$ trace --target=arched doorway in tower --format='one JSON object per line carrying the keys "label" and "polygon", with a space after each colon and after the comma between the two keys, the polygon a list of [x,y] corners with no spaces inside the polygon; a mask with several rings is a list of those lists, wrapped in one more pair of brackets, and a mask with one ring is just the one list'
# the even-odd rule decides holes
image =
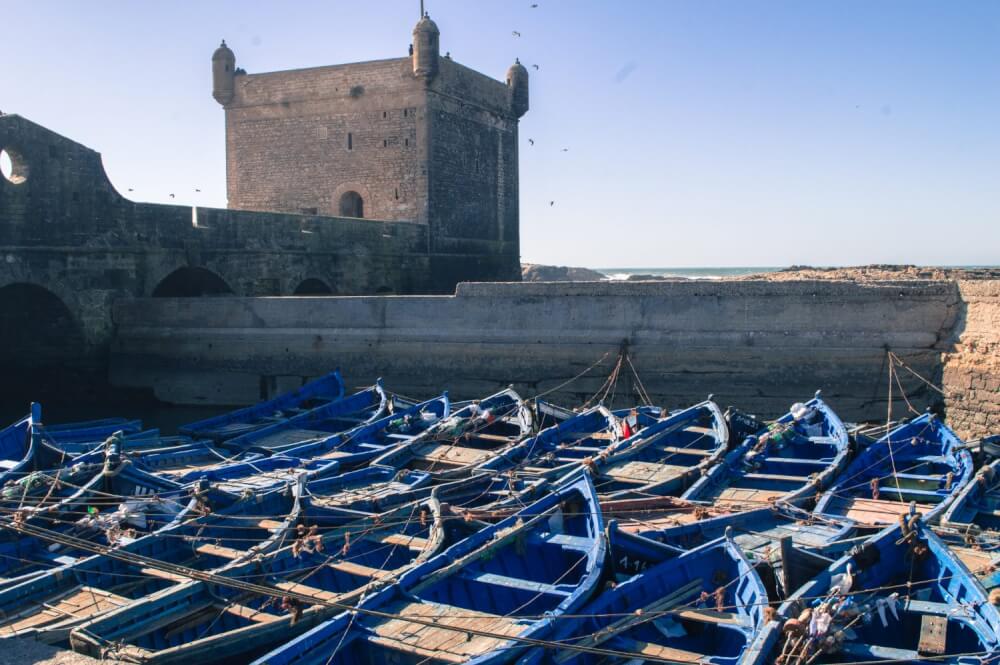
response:
{"label": "arched doorway in tower", "polygon": [[234,293],[230,286],[217,274],[207,269],[199,267],[182,267],[169,274],[157,284],[152,293],[152,297],[192,297],[230,295]]}
{"label": "arched doorway in tower", "polygon": [[321,280],[316,278],[307,278],[300,283],[295,289],[293,293],[294,296],[308,296],[331,295],[334,293],[331,287]]}
{"label": "arched doorway in tower", "polygon": [[359,193],[355,191],[347,191],[341,195],[339,203],[339,215],[345,217],[364,218],[364,204],[363,199]]}

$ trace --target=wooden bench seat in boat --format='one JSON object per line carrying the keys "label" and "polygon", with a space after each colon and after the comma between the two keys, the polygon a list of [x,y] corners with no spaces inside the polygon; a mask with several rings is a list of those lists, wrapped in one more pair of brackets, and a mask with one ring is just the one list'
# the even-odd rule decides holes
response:
{"label": "wooden bench seat in boat", "polygon": [[750,621],[749,617],[743,618],[738,613],[720,612],[707,609],[688,609],[678,611],[670,614],[675,618],[701,623],[717,624],[737,626],[744,625]]}
{"label": "wooden bench seat in boat", "polygon": [[390,604],[384,611],[400,617],[419,618],[434,622],[437,626],[426,626],[412,623],[404,619],[391,619],[374,625],[368,640],[385,648],[435,662],[464,663],[474,657],[494,650],[505,644],[506,640],[490,637],[473,636],[461,631],[467,627],[509,637],[518,635],[526,628],[519,619],[494,615],[460,607],[430,602],[404,602]]}
{"label": "wooden bench seat in boat", "polygon": [[805,467],[819,467],[820,469],[828,467],[832,460],[828,459],[789,458],[779,457],[765,457],[764,462],[793,465],[801,465]]}
{"label": "wooden bench seat in boat", "polygon": [[5,471],[10,470],[16,467],[20,462],[19,460],[0,459],[0,471]]}
{"label": "wooden bench seat in boat", "polygon": [[267,530],[272,531],[282,528],[284,525],[284,523],[277,521],[269,519],[261,519],[256,522],[256,527]]}
{"label": "wooden bench seat in boat", "polygon": [[326,431],[303,429],[288,429],[265,436],[253,442],[253,446],[277,447],[304,443],[308,441],[330,437],[331,433]]}
{"label": "wooden bench seat in boat", "polygon": [[4,617],[4,623],[0,627],[0,636],[12,636],[29,629],[37,628],[67,620],[77,620],[86,619],[98,613],[127,605],[131,600],[107,591],[85,586],[73,588],[54,598],[47,598],[45,602],[40,603],[26,602],[24,607],[17,615]]}
{"label": "wooden bench seat in boat", "polygon": [[785,475],[777,474],[754,473],[746,473],[743,477],[747,479],[758,480],[768,480],[780,482],[788,482],[801,483],[809,478],[806,476]]}
{"label": "wooden bench seat in boat", "polygon": [[140,568],[139,572],[146,575],[175,582],[185,582],[190,579],[181,575],[160,570],[156,568],[149,567]]}
{"label": "wooden bench seat in boat", "polygon": [[371,567],[347,561],[335,561],[325,564],[329,567],[342,572],[361,577],[375,579],[391,575],[390,571]]}
{"label": "wooden bench seat in boat", "polygon": [[[901,495],[909,501],[909,497],[913,497],[926,499],[936,503],[946,497],[937,491],[921,490],[904,487],[897,488],[894,484],[881,484],[879,487],[881,494]],[[887,482],[891,483],[891,479]]]}
{"label": "wooden bench seat in boat", "polygon": [[905,601],[903,605],[904,611],[906,611],[922,614],[942,616],[950,616],[952,615],[965,616],[965,613],[961,605],[930,601],[923,601],[914,599],[910,599]]}
{"label": "wooden bench seat in boat", "polygon": [[537,538],[538,541],[555,544],[568,548],[584,551],[589,551],[593,546],[593,540],[590,538],[565,534],[548,534],[543,536],[533,535],[529,537],[529,541]]}
{"label": "wooden bench seat in boat", "polygon": [[511,437],[486,433],[473,433],[472,436],[474,438],[486,441],[492,441],[497,442],[508,443],[512,440]]}
{"label": "wooden bench seat in boat", "polygon": [[392,533],[387,535],[374,535],[369,539],[385,544],[406,547],[414,550],[421,551],[427,547],[428,540],[425,538],[397,533]]}
{"label": "wooden bench seat in boat", "polygon": [[204,543],[194,547],[195,553],[235,560],[247,555],[246,551],[239,550],[231,548],[208,543]]}
{"label": "wooden bench seat in boat", "polygon": [[661,450],[665,453],[678,454],[687,454],[703,456],[709,456],[715,453],[714,451],[691,447],[662,446],[658,449]]}
{"label": "wooden bench seat in boat", "polygon": [[[681,663],[703,663],[712,656],[691,651],[623,638],[611,640],[606,647],[617,649],[643,656]],[[642,662],[638,658],[635,662]]]}
{"label": "wooden bench seat in boat", "polygon": [[620,464],[613,464],[601,474],[620,482],[631,482],[637,484],[647,484],[662,481],[667,481],[678,477],[684,473],[691,471],[690,467],[679,466],[659,463],[638,461],[630,461]]}
{"label": "wooden bench seat in boat", "polygon": [[327,591],[297,582],[286,582],[274,583],[275,587],[284,591],[307,595],[321,601],[333,601],[337,599],[340,594],[333,592]]}
{"label": "wooden bench seat in boat", "polygon": [[461,578],[481,583],[526,591],[532,593],[540,593],[569,596],[573,589],[561,589],[549,583],[539,582],[492,573],[476,572],[466,569],[459,574]]}
{"label": "wooden bench seat in boat", "polygon": [[734,487],[727,487],[718,494],[714,500],[714,504],[746,504],[761,507],[785,495],[788,491],[784,489],[757,489]]}
{"label": "wooden bench seat in boat", "polygon": [[266,623],[278,620],[282,617],[239,604],[227,604],[224,609],[227,613],[247,619],[256,623]]}
{"label": "wooden bench seat in boat", "polygon": [[420,458],[427,460],[465,465],[478,463],[489,459],[492,455],[491,451],[487,451],[446,444],[421,447],[418,454]]}
{"label": "wooden bench seat in boat", "polygon": [[[864,524],[876,522],[895,522],[900,515],[909,514],[909,503],[896,500],[853,498],[847,500],[843,503],[844,509],[844,516]],[[916,503],[917,512],[923,512],[932,508],[929,504]]]}

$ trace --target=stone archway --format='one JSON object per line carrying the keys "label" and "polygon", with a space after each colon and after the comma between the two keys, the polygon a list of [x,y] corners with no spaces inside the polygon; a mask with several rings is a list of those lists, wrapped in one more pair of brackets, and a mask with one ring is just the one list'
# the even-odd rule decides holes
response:
{"label": "stone archway", "polygon": [[292,295],[297,296],[333,295],[333,289],[325,282],[317,278],[308,278],[301,281],[294,290]]}
{"label": "stone archway", "polygon": [[0,288],[0,367],[48,368],[77,363],[85,355],[86,339],[82,328],[73,313],[62,299],[48,289],[32,283],[13,283]]}
{"label": "stone archway", "polygon": [[153,290],[152,297],[189,297],[233,295],[234,291],[221,276],[205,268],[199,267],[182,267],[174,271],[161,280]]}
{"label": "stone archway", "polygon": [[360,194],[353,190],[349,190],[341,195],[338,206],[339,216],[344,217],[364,218],[364,201]]}
{"label": "stone archway", "polygon": [[332,193],[329,206],[330,214],[341,217],[364,218],[371,218],[373,209],[373,198],[367,187],[358,182],[346,182],[338,186]]}

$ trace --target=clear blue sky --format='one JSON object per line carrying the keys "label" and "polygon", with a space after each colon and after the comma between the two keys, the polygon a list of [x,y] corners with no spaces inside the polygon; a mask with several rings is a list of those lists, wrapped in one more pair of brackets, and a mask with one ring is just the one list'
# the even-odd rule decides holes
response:
{"label": "clear blue sky", "polygon": [[[531,110],[521,123],[521,233],[523,260],[589,266],[816,265],[896,262],[931,264],[1000,264],[1000,2],[690,0],[686,1],[427,0],[427,8],[442,30],[442,47],[462,63],[500,79],[515,56],[531,66]],[[418,1],[330,0],[323,2],[1,2],[3,65],[0,69],[0,109],[27,117],[102,152],[107,170],[119,190],[139,200],[221,206],[225,204],[223,113],[210,95],[210,55],[222,37],[233,47],[239,65],[251,73],[405,55],[418,13]]]}

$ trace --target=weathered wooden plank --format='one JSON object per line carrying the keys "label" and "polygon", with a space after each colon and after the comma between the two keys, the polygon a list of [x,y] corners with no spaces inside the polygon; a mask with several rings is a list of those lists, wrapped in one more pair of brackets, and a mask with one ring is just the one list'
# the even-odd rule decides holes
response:
{"label": "weathered wooden plank", "polygon": [[225,606],[225,612],[247,619],[256,623],[268,623],[274,621],[279,620],[281,617],[249,607],[239,604],[233,603]]}
{"label": "weathered wooden plank", "polygon": [[926,614],[922,616],[920,638],[918,646],[918,652],[922,654],[943,655],[946,651],[947,618],[944,616]]}
{"label": "weathered wooden plank", "polygon": [[332,568],[350,574],[375,579],[387,576],[391,574],[389,571],[379,569],[348,561],[335,561],[326,565]]}
{"label": "weathered wooden plank", "polygon": [[240,550],[208,543],[198,545],[194,548],[197,553],[206,555],[235,560],[247,555],[247,552]]}

